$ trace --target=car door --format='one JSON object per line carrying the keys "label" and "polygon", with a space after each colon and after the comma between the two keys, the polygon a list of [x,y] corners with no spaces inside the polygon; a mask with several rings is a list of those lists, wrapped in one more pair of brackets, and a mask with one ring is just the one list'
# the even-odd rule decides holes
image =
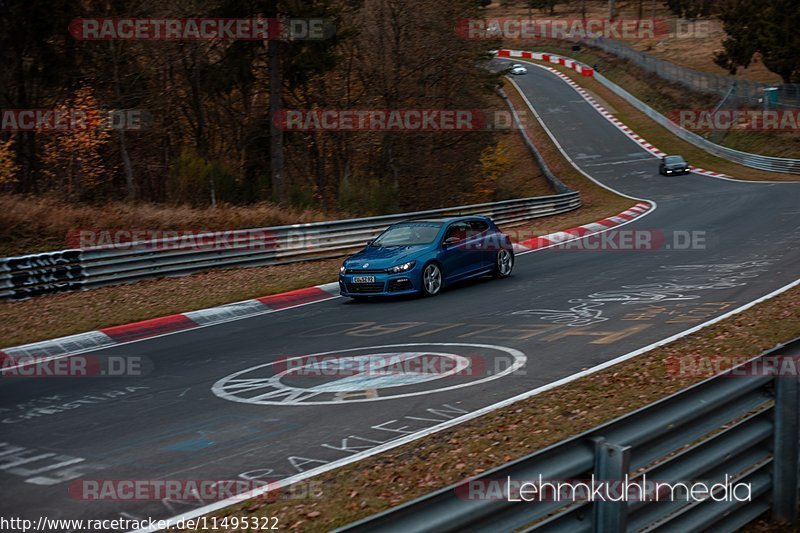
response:
{"label": "car door", "polygon": [[462,278],[466,275],[471,264],[470,252],[466,248],[467,237],[470,231],[469,224],[465,221],[458,221],[450,224],[445,231],[440,245],[442,249],[440,257],[444,271],[445,281],[450,282],[455,281]]}
{"label": "car door", "polygon": [[498,243],[497,237],[494,236],[489,224],[484,220],[476,219],[469,222],[471,233],[471,238],[474,242],[473,246],[468,244],[467,248],[474,251],[474,258],[473,260],[476,270],[484,270],[488,267],[494,264]]}

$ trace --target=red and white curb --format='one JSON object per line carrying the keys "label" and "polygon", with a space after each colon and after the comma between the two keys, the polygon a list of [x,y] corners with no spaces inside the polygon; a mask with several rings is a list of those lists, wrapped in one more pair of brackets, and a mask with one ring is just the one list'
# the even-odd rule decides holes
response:
{"label": "red and white curb", "polygon": [[7,357],[16,358],[25,356],[42,357],[58,357],[112,346],[239,319],[270,313],[338,297],[339,289],[338,282],[296,290],[196,311],[156,318],[134,323],[104,328],[94,331],[3,349],[0,353],[0,363]]}
{"label": "red and white curb", "polygon": [[560,244],[573,239],[587,236],[602,232],[620,225],[625,224],[639,217],[654,208],[652,204],[645,202],[640,202],[631,208],[613,217],[607,218],[600,221],[557,232],[555,233],[533,238],[514,244],[514,248],[516,252],[522,252],[544,248]]}
{"label": "red and white curb", "polygon": [[[575,90],[591,105],[596,109],[617,128],[651,154],[660,158],[669,154],[667,154],[637,134],[596,101],[592,96],[571,78],[554,68],[547,66],[542,67],[558,76]],[[576,61],[553,54],[517,51],[513,50],[497,50],[497,57],[506,57],[539,60],[561,65],[568,67],[588,77],[593,77],[594,70]],[[691,171],[699,174],[713,177],[730,178],[724,174],[690,166]],[[587,70],[592,72],[587,74]]]}
{"label": "red and white curb", "polygon": [[503,49],[496,52],[497,57],[502,57],[526,59],[530,59],[548,62],[561,65],[574,70],[586,77],[594,77],[594,69],[591,68],[572,59],[563,57],[555,54],[514,50]]}
{"label": "red and white curb", "polygon": [[[4,349],[0,352],[0,364],[7,358],[17,359],[21,357],[56,358],[113,346],[245,318],[266,314],[335,298],[339,295],[338,282],[321,285],[195,311],[161,317],[124,325],[114,326],[92,331]],[[572,239],[605,231],[616,226],[627,223],[652,209],[652,205],[644,201],[615,216],[592,223],[542,236],[536,237],[514,244],[515,251],[524,252],[552,246]]]}

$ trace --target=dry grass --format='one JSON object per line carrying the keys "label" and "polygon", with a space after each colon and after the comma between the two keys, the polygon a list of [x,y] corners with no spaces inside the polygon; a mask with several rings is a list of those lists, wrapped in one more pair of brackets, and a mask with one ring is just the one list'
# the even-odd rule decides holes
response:
{"label": "dry grass", "polygon": [[283,527],[295,531],[326,531],[370,515],[526,455],[674,393],[705,378],[670,375],[666,363],[672,358],[691,354],[707,356],[719,354],[754,355],[800,335],[800,288],[795,288],[779,296],[691,335],[626,362],[465,423],[373,457],[316,477],[322,488],[322,497],[315,499],[266,501],[253,500],[216,514],[220,516],[276,516]]}
{"label": "dry grass", "polygon": [[15,255],[68,248],[67,236],[69,231],[79,229],[138,230],[185,230],[190,231],[239,229],[318,221],[342,217],[313,210],[291,209],[268,203],[245,206],[220,205],[216,208],[199,209],[186,206],[168,206],[114,202],[98,205],[71,204],[54,197],[34,197],[10,195],[0,195],[0,255]]}
{"label": "dry grass", "polygon": [[[534,159],[517,131],[497,132],[497,140],[499,148],[508,158],[508,166],[505,172],[498,178],[495,188],[493,199],[498,201],[502,200],[538,196],[551,195],[555,193],[536,164]],[[492,199],[481,199],[485,201]]]}
{"label": "dry grass", "polygon": [[[536,196],[553,195],[555,192],[537,165],[519,133],[515,130],[498,130],[494,134],[497,145],[497,152],[501,153],[506,161],[504,168],[493,185],[494,190],[489,198],[473,198],[474,202],[495,201]],[[497,95],[494,100],[498,110],[507,111],[507,104]]]}
{"label": "dry grass", "polygon": [[206,272],[178,278],[168,278],[142,281],[134,284],[104,287],[85,292],[67,293],[44,296],[18,302],[0,302],[0,337],[3,346],[11,346],[179,313],[205,308],[335,281],[338,275],[339,258],[285,265]]}

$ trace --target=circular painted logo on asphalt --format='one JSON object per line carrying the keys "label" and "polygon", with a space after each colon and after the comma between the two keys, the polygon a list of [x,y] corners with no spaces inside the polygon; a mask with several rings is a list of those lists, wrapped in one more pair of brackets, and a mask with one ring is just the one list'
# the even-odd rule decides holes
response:
{"label": "circular painted logo on asphalt", "polygon": [[212,391],[217,397],[236,402],[260,405],[323,405],[395,399],[459,389],[502,378],[521,368],[526,363],[526,356],[518,350],[495,345],[450,343],[419,343],[386,345],[316,353],[297,357],[285,358],[245,369],[220,379],[212,387]]}

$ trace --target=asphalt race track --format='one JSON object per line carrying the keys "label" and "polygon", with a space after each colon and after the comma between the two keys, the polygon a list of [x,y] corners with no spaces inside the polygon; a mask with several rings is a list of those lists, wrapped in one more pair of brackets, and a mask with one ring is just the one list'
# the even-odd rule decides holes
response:
{"label": "asphalt race track", "polygon": [[[547,249],[519,256],[513,276],[506,280],[479,280],[433,298],[357,303],[339,298],[274,313],[127,344],[89,354],[100,358],[141,356],[153,366],[144,377],[113,378],[2,379],[2,440],[0,451],[1,512],[7,516],[65,518],[168,518],[212,502],[160,501],[86,501],[80,480],[179,480],[284,479],[452,419],[625,354],[702,323],[782,287],[800,277],[800,185],[736,182],[697,175],[659,177],[657,160],[612,125],[555,75],[531,66],[527,75],[514,78],[567,153],[588,175],[628,195],[657,202],[657,209],[619,229],[639,231],[658,245],[650,250]],[[426,353],[472,365],[474,372],[405,380],[395,377],[310,377],[269,380],[282,368],[275,361],[325,352],[347,355]],[[696,247],[685,249],[693,236]]]}

